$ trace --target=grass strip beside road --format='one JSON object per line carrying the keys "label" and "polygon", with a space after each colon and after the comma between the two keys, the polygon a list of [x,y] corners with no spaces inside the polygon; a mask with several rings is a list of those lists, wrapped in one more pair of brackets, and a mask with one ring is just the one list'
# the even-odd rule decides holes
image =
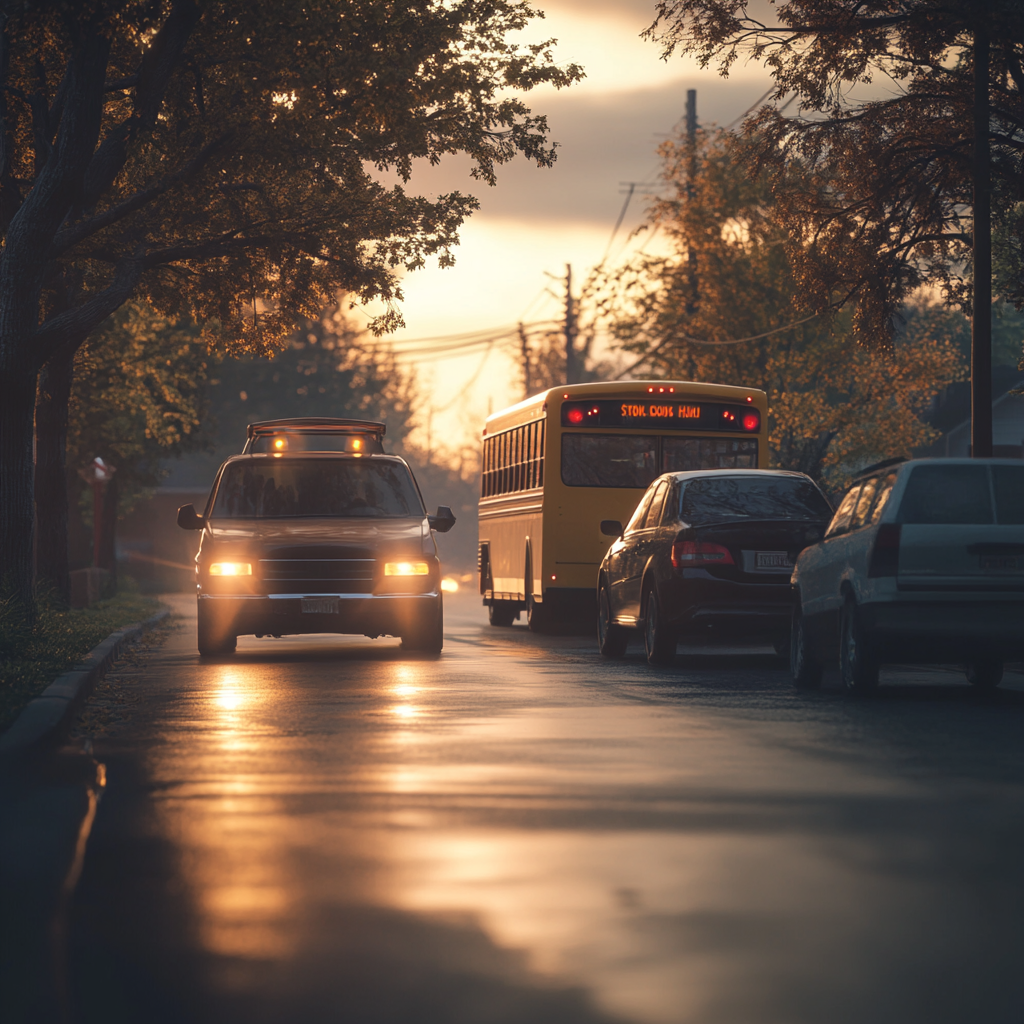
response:
{"label": "grass strip beside road", "polygon": [[127,625],[143,620],[159,610],[160,604],[156,599],[140,594],[133,580],[122,577],[117,595],[80,610],[60,611],[44,600],[40,602],[37,620],[33,627],[27,627],[17,621],[0,602],[0,734],[13,724],[22,708],[60,675],[71,669],[110,634]]}

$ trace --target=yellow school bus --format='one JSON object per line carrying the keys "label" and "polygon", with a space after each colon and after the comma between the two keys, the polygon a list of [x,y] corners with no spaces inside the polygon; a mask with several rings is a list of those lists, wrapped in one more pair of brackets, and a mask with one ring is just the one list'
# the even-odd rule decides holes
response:
{"label": "yellow school bus", "polygon": [[602,519],[627,521],[648,485],[663,472],[716,468],[759,468],[767,466],[767,401],[765,392],[751,388],[678,381],[633,381],[622,383],[586,383],[550,389],[487,418],[483,433],[481,500],[479,504],[479,585],[492,625],[509,626],[524,610],[532,630],[550,629],[593,610],[598,567],[612,540],[599,530]]}

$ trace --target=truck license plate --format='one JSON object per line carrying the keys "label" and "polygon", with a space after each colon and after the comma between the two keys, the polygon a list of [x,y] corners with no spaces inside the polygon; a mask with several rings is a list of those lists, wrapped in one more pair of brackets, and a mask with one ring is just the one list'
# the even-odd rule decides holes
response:
{"label": "truck license plate", "polygon": [[759,551],[755,553],[755,567],[758,569],[793,569],[793,564],[790,560],[787,552],[771,552]]}
{"label": "truck license plate", "polygon": [[339,602],[337,598],[301,598],[301,609],[302,613],[318,614],[336,614],[339,610]]}

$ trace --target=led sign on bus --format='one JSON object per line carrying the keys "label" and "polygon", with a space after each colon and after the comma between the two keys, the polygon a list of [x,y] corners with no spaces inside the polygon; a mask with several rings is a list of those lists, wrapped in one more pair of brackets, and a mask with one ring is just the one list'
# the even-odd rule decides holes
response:
{"label": "led sign on bus", "polygon": [[567,402],[562,405],[561,420],[563,426],[576,427],[603,427],[688,430],[720,430],[746,432],[756,432],[760,429],[761,419],[759,411],[747,405],[682,401],[665,401],[659,395],[659,400],[614,399],[602,399],[586,402]]}

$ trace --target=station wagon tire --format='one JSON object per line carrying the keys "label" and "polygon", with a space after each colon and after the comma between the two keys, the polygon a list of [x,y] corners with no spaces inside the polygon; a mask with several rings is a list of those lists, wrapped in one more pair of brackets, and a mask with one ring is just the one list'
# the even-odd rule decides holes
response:
{"label": "station wagon tire", "polygon": [[647,659],[650,664],[658,666],[668,666],[674,661],[677,645],[677,637],[668,627],[663,618],[656,592],[653,587],[649,590],[645,603],[644,626],[644,643]]}
{"label": "station wagon tire", "polygon": [[991,660],[979,660],[965,665],[964,669],[968,682],[977,690],[981,692],[991,691],[998,687],[1002,680],[1004,667],[1002,662]]}
{"label": "station wagon tire", "polygon": [[816,689],[820,687],[823,675],[823,665],[809,644],[804,617],[799,604],[794,607],[789,646],[789,656],[791,676],[794,684],[798,689]]}
{"label": "station wagon tire", "polygon": [[629,639],[629,633],[625,628],[614,623],[612,619],[609,594],[606,586],[603,582],[599,590],[597,624],[598,644],[600,655],[610,659],[620,659],[625,655]]}
{"label": "station wagon tire", "polygon": [[402,634],[402,646],[403,650],[433,654],[440,654],[443,647],[443,601],[439,598],[434,607],[424,614],[418,623],[408,632]]}
{"label": "station wagon tire", "polygon": [[840,670],[844,684],[850,692],[860,695],[870,694],[876,690],[879,682],[879,664],[871,654],[870,647],[855,601],[849,596],[842,607],[840,619]]}
{"label": "station wagon tire", "polygon": [[518,614],[518,608],[512,602],[506,601],[495,600],[489,605],[488,612],[488,616],[490,625],[498,627],[510,627],[515,620]]}
{"label": "station wagon tire", "polygon": [[229,626],[222,622],[218,622],[216,617],[205,606],[205,602],[199,602],[197,613],[197,645],[200,656],[214,656],[231,654],[236,650],[237,638],[230,630]]}

